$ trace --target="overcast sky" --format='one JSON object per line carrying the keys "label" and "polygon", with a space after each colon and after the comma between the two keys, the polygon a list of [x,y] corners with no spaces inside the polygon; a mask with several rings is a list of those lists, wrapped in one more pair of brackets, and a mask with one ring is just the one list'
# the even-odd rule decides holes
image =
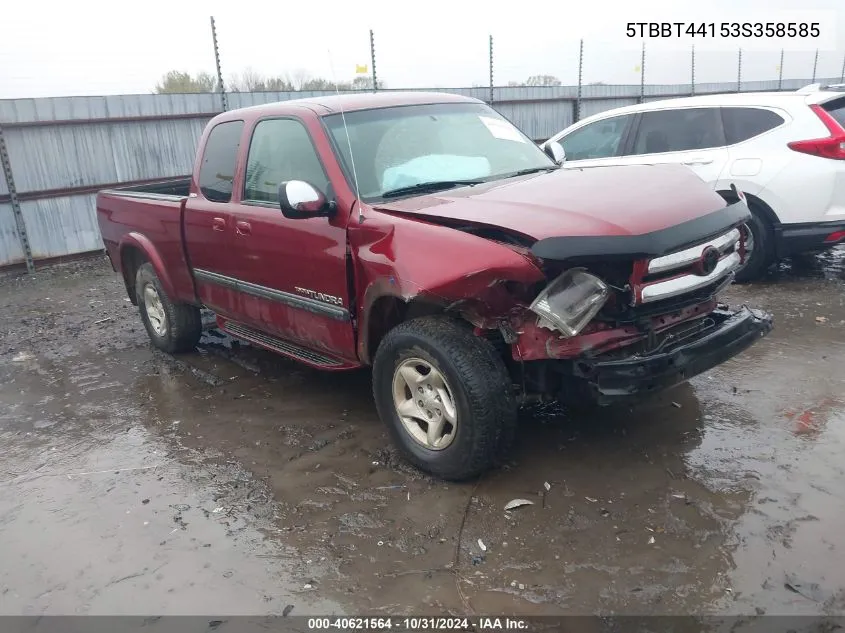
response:
{"label": "overcast sky", "polygon": [[[625,23],[658,20],[670,21],[799,20],[806,16],[821,19],[823,32],[817,77],[840,77],[845,53],[845,4],[840,0],[726,0],[661,2],[654,0],[576,0],[572,2],[471,2],[467,0],[426,0],[422,2],[398,2],[394,0],[313,0],[309,2],[195,2],[151,0],[140,3],[78,1],[50,7],[42,3],[11,0],[0,11],[4,28],[0,40],[0,98],[135,93],[150,93],[159,78],[170,69],[215,72],[208,16],[216,17],[224,78],[248,68],[269,76],[300,72],[340,80],[352,80],[356,64],[369,64],[369,28],[375,31],[378,78],[390,87],[449,87],[488,85],[488,34],[494,36],[494,73],[497,86],[536,74],[553,74],[569,85],[577,83],[578,40],[585,39],[584,82],[639,84],[640,40],[625,38]],[[674,39],[647,42],[646,83],[682,83],[690,81],[689,41]],[[696,44],[696,82],[736,81],[737,42],[720,39]],[[742,80],[777,79],[781,42],[744,41]],[[815,44],[789,41],[783,70],[786,78],[811,77]],[[803,14],[793,12],[800,5]]]}

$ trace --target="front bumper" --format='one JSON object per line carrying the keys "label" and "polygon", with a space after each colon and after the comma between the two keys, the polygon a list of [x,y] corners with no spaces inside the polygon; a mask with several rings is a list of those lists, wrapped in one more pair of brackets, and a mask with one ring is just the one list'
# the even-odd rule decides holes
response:
{"label": "front bumper", "polygon": [[778,257],[786,257],[794,254],[820,251],[845,241],[845,236],[829,241],[825,240],[839,232],[845,231],[845,222],[841,221],[833,222],[800,223],[792,224],[781,224],[775,228],[775,250]]}
{"label": "front bumper", "polygon": [[724,362],[748,348],[757,340],[770,332],[773,326],[772,315],[743,307],[733,312],[719,309],[710,315],[717,320],[715,327],[702,336],[689,342],[683,342],[660,353],[639,357],[616,360],[604,360],[600,358],[577,361],[574,365],[575,376],[586,381],[591,398],[599,405],[607,405],[622,401],[636,400],[685,381]]}

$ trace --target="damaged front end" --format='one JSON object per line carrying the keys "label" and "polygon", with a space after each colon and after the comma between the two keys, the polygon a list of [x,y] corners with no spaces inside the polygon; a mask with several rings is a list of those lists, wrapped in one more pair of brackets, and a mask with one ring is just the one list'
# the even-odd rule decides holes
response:
{"label": "damaged front end", "polygon": [[[717,294],[733,281],[734,274],[744,262],[747,209],[742,201],[694,222],[698,225],[675,227],[647,236],[624,236],[605,238],[553,238],[536,242],[531,251],[541,262],[549,282],[517,319],[511,318],[505,328],[510,331],[513,368],[526,396],[551,397],[569,402],[587,399],[602,405],[643,397],[684,381],[719,364],[740,353],[773,328],[771,315],[743,307],[732,309],[717,303]],[[703,233],[704,221],[711,226],[706,240],[690,238]]]}

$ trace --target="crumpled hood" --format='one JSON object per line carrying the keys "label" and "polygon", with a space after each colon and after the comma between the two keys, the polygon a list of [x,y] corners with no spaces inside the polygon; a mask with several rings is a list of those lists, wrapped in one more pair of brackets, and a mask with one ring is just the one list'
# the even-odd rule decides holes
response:
{"label": "crumpled hood", "polygon": [[401,200],[373,204],[375,210],[427,218],[458,221],[503,228],[538,240],[556,236],[601,236],[638,235],[660,230],[706,215],[725,206],[725,200],[688,168],[674,165],[646,166],[638,165],[566,169],[499,181]]}

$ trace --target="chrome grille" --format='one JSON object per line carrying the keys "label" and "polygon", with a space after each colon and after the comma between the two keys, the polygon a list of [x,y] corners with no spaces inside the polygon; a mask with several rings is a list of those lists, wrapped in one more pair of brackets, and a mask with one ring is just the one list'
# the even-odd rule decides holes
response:
{"label": "chrome grille", "polygon": [[740,237],[740,229],[733,229],[727,233],[707,242],[673,253],[650,260],[648,267],[648,274],[656,274],[680,268],[688,267],[699,260],[704,249],[711,246],[723,253],[736,244]]}

